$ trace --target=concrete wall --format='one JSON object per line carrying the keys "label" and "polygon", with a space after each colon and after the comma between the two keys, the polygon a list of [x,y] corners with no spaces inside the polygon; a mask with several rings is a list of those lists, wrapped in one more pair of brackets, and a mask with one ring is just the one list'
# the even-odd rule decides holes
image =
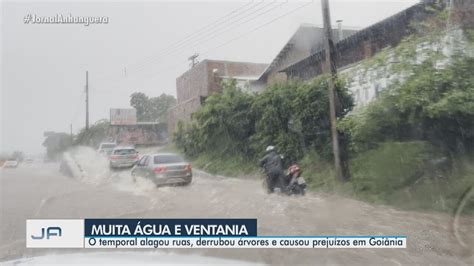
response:
{"label": "concrete wall", "polygon": [[[337,53],[335,55],[337,68],[341,68],[361,61],[371,57],[384,48],[397,46],[403,38],[413,33],[414,29],[410,25],[413,23],[423,21],[434,14],[426,9],[427,4],[417,4],[393,16],[362,30],[337,43],[336,48]],[[325,51],[322,50],[317,53],[310,56],[289,67],[284,70],[290,78],[306,80],[310,79],[322,74],[325,61]]]}
{"label": "concrete wall", "polygon": [[[402,60],[396,56],[394,49],[388,49],[384,64],[376,64],[368,60],[369,66],[366,66],[362,63],[355,64],[340,71],[340,74],[346,76],[349,81],[348,89],[353,95],[356,109],[367,104],[375,99],[377,99],[381,92],[388,88],[391,84],[401,83],[413,74],[410,70],[401,71],[392,69]],[[436,61],[435,66],[442,68],[451,62],[454,50],[462,51],[464,56],[470,57],[474,57],[474,46],[470,44],[464,35],[462,28],[458,27],[450,30],[431,42],[424,41],[416,44],[416,55],[405,60],[404,62],[414,66],[423,64],[426,60],[430,59],[430,55],[434,52],[438,51],[442,53],[444,57],[442,57]],[[440,50],[439,47],[445,48]]]}
{"label": "concrete wall", "polygon": [[163,123],[158,124],[147,124],[125,125],[111,125],[108,134],[110,140],[114,141],[120,145],[153,145],[162,144],[166,142],[168,138],[167,125]]}

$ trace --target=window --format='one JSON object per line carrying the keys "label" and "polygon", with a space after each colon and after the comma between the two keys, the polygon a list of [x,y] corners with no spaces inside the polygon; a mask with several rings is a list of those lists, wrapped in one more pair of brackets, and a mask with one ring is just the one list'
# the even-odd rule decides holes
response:
{"label": "window", "polygon": [[185,161],[180,156],[176,155],[158,155],[154,157],[154,163],[157,164],[164,164],[175,163],[179,163]]}
{"label": "window", "polygon": [[114,155],[127,155],[134,154],[136,153],[135,149],[117,149],[115,150],[114,151]]}

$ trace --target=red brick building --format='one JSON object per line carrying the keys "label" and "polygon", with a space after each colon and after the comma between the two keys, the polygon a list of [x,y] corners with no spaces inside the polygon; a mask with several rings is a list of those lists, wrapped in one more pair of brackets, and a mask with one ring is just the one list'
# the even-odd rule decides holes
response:
{"label": "red brick building", "polygon": [[266,68],[267,64],[252,63],[244,62],[237,62],[217,60],[204,60],[184,73],[176,79],[177,99],[177,105],[168,111],[168,130],[170,134],[175,130],[178,121],[189,121],[192,113],[198,110],[208,96],[221,91],[220,83],[223,78],[234,78],[239,80],[248,79],[250,80],[258,78]]}

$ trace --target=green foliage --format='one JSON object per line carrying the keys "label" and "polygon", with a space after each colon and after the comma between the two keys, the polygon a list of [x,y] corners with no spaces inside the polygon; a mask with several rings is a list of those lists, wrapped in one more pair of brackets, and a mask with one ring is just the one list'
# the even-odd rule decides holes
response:
{"label": "green foliage", "polygon": [[263,156],[266,147],[270,145],[276,146],[279,153],[284,154],[291,161],[299,158],[302,154],[302,143],[299,142],[300,138],[297,131],[290,129],[290,122],[295,120],[294,113],[295,113],[294,102],[299,84],[296,83],[280,84],[275,84],[269,87],[262,93],[255,97],[252,107],[252,111],[255,115],[255,133],[251,138],[252,148],[256,155]]}
{"label": "green foliage", "polygon": [[99,146],[101,142],[107,140],[109,131],[110,125],[109,121],[104,119],[105,120],[100,120],[95,123],[88,128],[90,129],[86,131],[85,128],[81,129],[81,130],[76,137],[75,144],[78,145],[83,145],[95,147]]}
{"label": "green foliage", "polygon": [[446,152],[472,151],[474,143],[474,79],[472,73],[474,73],[474,59],[465,57],[456,60],[443,68],[439,68],[430,63],[426,63],[416,68],[415,74],[411,76],[402,84],[396,84],[386,89],[379,100],[372,103],[355,114],[348,116],[339,124],[339,128],[351,136],[351,146],[353,151],[363,151],[374,147],[380,142],[392,140],[398,141],[407,140],[427,140],[440,147]]}
{"label": "green foliage", "polygon": [[240,153],[246,155],[250,155],[249,144],[249,138],[254,132],[254,118],[250,110],[253,98],[251,95],[244,92],[237,88],[235,80],[222,83],[222,93],[214,94],[207,98],[205,104],[199,111],[195,113],[193,118],[196,122],[199,140],[204,151],[212,151],[224,154],[229,153]]}
{"label": "green foliage", "polygon": [[334,177],[334,172],[333,163],[326,160],[322,158],[318,154],[314,149],[309,149],[305,154],[305,155],[299,163],[300,167],[303,171],[302,175],[303,175],[310,189],[316,190],[329,191],[333,192],[338,186],[338,181]]}
{"label": "green foliage", "polygon": [[197,155],[193,161],[194,166],[207,172],[213,174],[218,174],[231,177],[246,177],[258,175],[258,169],[256,164],[248,158],[240,154],[236,154],[230,153],[225,155],[212,153],[202,153]]}
{"label": "green foliage", "polygon": [[360,154],[351,162],[351,168],[353,172],[352,182],[354,183],[356,190],[370,192],[370,194],[389,193],[401,189],[414,183],[423,175],[430,158],[436,157],[434,147],[425,142],[415,142],[390,142],[382,143],[379,147]]}
{"label": "green foliage", "polygon": [[143,93],[139,92],[134,92],[130,97],[130,105],[137,110],[137,120],[145,122],[162,122],[166,121],[167,110],[176,104],[176,100],[173,96],[164,94],[164,93],[157,97],[150,98]]}
{"label": "green foliage", "polygon": [[[304,84],[298,88],[294,104],[295,115],[299,120],[302,126],[301,132],[304,140],[304,146],[314,148],[321,157],[328,160],[332,158],[329,110],[328,76],[323,76],[308,83]],[[352,109],[354,104],[352,98],[348,92],[346,82],[342,79],[336,80],[336,92],[338,101],[336,103],[336,118],[340,119],[347,115]]]}
{"label": "green foliage", "polygon": [[50,132],[46,137],[42,145],[47,148],[47,157],[54,160],[58,158],[58,156],[59,156],[72,145],[71,137],[70,135],[66,133],[62,133]]}
{"label": "green foliage", "polygon": [[[203,153],[208,153],[223,156],[232,154],[254,160],[262,155],[268,145],[273,145],[277,147],[279,153],[284,154],[287,163],[295,162],[302,158],[307,147],[312,147],[326,159],[331,157],[329,112],[327,76],[323,76],[310,83],[285,83],[275,84],[266,89],[263,93],[255,96],[244,92],[237,88],[235,81],[223,83],[223,92],[208,97],[203,107],[193,115],[193,122],[186,125],[179,123],[174,137],[176,145],[188,155],[193,156]],[[347,93],[345,81],[338,80],[336,84],[339,100],[337,116],[341,117],[351,110],[353,104],[351,96]]]}
{"label": "green foliage", "polygon": [[179,121],[177,125],[177,129],[174,133],[174,141],[177,148],[183,151],[186,155],[191,156],[195,156],[201,152],[203,152],[204,148],[201,133],[199,127],[194,123],[186,124],[181,121]]}
{"label": "green foliage", "polygon": [[[393,205],[401,208],[415,210],[434,210],[451,212],[456,208],[460,198],[466,190],[474,185],[474,158],[467,156],[459,156],[448,159],[441,154],[433,145],[422,141],[410,141],[408,142],[391,142],[381,143],[378,148],[359,153],[351,161],[352,179],[348,182],[343,183],[335,181],[332,164],[319,157],[316,152],[310,150],[300,162],[303,171],[303,175],[308,183],[310,189],[320,191],[340,194],[345,196],[376,203]],[[470,199],[463,212],[465,214],[474,214],[474,201]]]}

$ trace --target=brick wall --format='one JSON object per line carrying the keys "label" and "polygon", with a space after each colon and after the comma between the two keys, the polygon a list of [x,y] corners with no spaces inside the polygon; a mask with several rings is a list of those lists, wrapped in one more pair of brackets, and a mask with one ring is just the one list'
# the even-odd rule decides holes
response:
{"label": "brick wall", "polygon": [[206,97],[214,93],[220,92],[220,76],[226,76],[230,77],[237,76],[258,76],[268,66],[264,64],[211,60],[204,60],[184,73],[176,79],[177,99],[177,105],[168,111],[168,131],[170,136],[175,129],[179,120],[187,122],[191,119],[191,115],[200,108]]}

